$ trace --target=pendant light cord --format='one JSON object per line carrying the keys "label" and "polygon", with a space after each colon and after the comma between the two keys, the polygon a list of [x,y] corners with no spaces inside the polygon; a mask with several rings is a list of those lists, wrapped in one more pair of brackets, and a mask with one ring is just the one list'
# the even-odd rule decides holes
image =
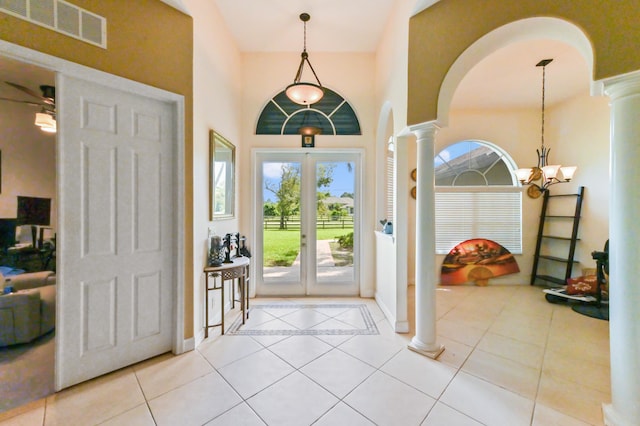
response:
{"label": "pendant light cord", "polygon": [[303,45],[303,51],[306,52],[306,43],[307,39],[306,24],[308,22],[304,21],[303,20],[304,28]]}
{"label": "pendant light cord", "polygon": [[308,56],[306,49],[307,34],[306,27],[307,21],[311,18],[306,14],[301,14],[300,18],[303,22],[303,50],[301,54],[301,61],[294,80],[294,85],[300,82],[302,75],[304,64],[306,62],[311,70],[313,75],[318,83],[318,86],[323,87],[313,67],[309,61]]}
{"label": "pendant light cord", "polygon": [[541,68],[543,68],[542,85],[542,110],[541,131],[541,140],[542,150],[544,153],[544,138],[545,116],[545,89],[546,69],[546,65]]}

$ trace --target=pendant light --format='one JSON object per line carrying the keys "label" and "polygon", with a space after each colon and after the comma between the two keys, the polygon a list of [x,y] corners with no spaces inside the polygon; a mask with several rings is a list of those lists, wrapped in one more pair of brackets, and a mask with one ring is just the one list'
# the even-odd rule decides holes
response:
{"label": "pendant light", "polygon": [[[546,66],[554,60],[552,59],[544,59],[536,64],[536,67],[542,67],[542,96],[541,119],[541,148],[537,151],[538,163],[536,167],[518,169],[514,172],[522,185],[530,185],[526,193],[532,198],[537,198],[548,189],[549,185],[568,182],[572,179],[577,167],[573,166],[549,165],[548,162],[550,149],[544,146],[545,104]],[[558,171],[562,175],[562,179],[558,177]],[[539,180],[542,181],[538,184],[534,182]]]}
{"label": "pendant light", "polygon": [[35,125],[39,127],[42,131],[50,133],[56,133],[57,129],[57,124],[55,118],[54,113],[48,110],[43,108],[41,112],[36,113],[35,120]]}
{"label": "pendant light", "polygon": [[[324,95],[324,90],[308,58],[308,54],[306,48],[306,24],[310,19],[310,15],[307,13],[301,13],[300,18],[304,25],[304,39],[303,50],[301,54],[301,59],[299,67],[293,83],[287,87],[285,92],[287,97],[292,101],[301,105],[310,105],[319,101]],[[316,80],[317,84],[309,82],[300,82],[305,62],[307,63],[313,74]]]}

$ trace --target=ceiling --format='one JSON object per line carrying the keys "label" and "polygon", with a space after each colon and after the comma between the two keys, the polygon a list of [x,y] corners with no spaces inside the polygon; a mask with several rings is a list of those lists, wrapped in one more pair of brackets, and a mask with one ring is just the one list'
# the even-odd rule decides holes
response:
{"label": "ceiling", "polygon": [[[311,14],[311,19],[307,24],[307,48],[313,64],[313,52],[375,52],[396,0],[210,0],[218,6],[241,51],[252,52],[301,52],[303,40],[303,26],[298,14],[305,12]],[[488,56],[474,67],[465,77],[456,91],[451,105],[452,109],[507,108],[539,107],[541,100],[541,68],[534,66],[539,60],[549,58],[555,59],[546,69],[546,104],[550,105],[581,93],[588,94],[590,79],[589,70],[583,57],[572,46],[553,40],[537,40],[515,43],[499,50]],[[41,84],[54,84],[54,74],[36,67],[28,67],[0,57],[0,97],[9,97],[14,99],[31,100],[29,96],[3,83],[9,81],[23,85],[37,92]],[[416,0],[416,7],[432,4],[435,0]],[[179,4],[181,0],[166,0],[166,2]]]}
{"label": "ceiling", "polygon": [[[301,52],[303,43],[303,26],[298,14],[305,12],[311,14],[311,19],[307,24],[307,49],[313,64],[313,52],[375,52],[379,43],[395,2],[391,0],[214,0],[240,49],[246,52]],[[590,78],[588,68],[585,61],[575,48],[554,40],[537,40],[515,43],[495,52],[483,60],[467,74],[456,92],[451,105],[452,109],[504,108],[525,108],[540,105],[542,70],[535,66],[541,59],[554,58],[553,62],[547,67],[546,90],[546,105],[551,105],[582,93],[588,93]],[[429,6],[438,0],[416,0],[415,11]]]}
{"label": "ceiling", "polygon": [[[51,71],[35,66],[16,61],[2,56],[0,56],[0,98],[6,98],[28,102],[33,102],[40,103],[39,99],[31,96],[5,83],[7,81],[21,85],[30,89],[34,92],[40,94],[42,90],[38,89],[40,85],[46,85],[55,86],[55,73]],[[40,108],[36,106],[20,103],[12,103],[21,107],[33,109],[34,113],[39,112]]]}
{"label": "ceiling", "polygon": [[388,19],[396,0],[213,0],[219,9],[241,51],[250,52],[302,52],[304,27],[298,16],[305,11],[312,17],[307,23],[307,48],[310,52],[374,52],[377,48]]}
{"label": "ceiling", "polygon": [[486,57],[475,66],[463,79],[456,90],[451,105],[451,109],[512,108],[524,108],[541,105],[542,87],[542,67],[535,67],[541,59],[554,59],[546,67],[545,106],[550,106],[580,94],[589,95],[591,79],[586,61],[582,55],[573,47],[565,43],[554,40],[532,40],[512,44],[500,49]]}

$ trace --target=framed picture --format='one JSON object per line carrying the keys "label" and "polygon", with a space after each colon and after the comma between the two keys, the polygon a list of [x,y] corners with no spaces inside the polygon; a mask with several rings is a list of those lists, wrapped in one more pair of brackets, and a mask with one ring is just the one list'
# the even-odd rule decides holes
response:
{"label": "framed picture", "polygon": [[235,194],[235,146],[229,141],[221,135],[213,130],[210,130],[209,139],[210,160],[209,165],[209,220],[221,219],[225,219],[234,217]]}
{"label": "framed picture", "polygon": [[302,147],[305,148],[312,148],[315,146],[314,141],[314,135],[302,135]]}

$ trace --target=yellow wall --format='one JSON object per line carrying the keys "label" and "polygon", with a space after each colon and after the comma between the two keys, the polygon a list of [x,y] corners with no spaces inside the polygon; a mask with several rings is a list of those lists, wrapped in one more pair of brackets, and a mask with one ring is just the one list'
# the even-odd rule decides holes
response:
{"label": "yellow wall", "polygon": [[192,225],[193,184],[192,175],[192,137],[193,39],[193,24],[191,18],[157,0],[72,0],[75,5],[107,18],[107,49],[100,48],[0,12],[0,39],[70,61],[182,95],[185,99],[185,163],[184,167],[185,193],[185,325],[184,330],[185,338],[193,337],[193,274]]}
{"label": "yellow wall", "polygon": [[544,16],[563,19],[581,28],[590,40],[594,51],[594,81],[640,69],[640,55],[636,52],[640,42],[640,8],[637,0],[623,0],[596,2],[589,0],[560,1],[556,0],[442,0],[410,19],[409,34],[409,72],[408,124],[418,124],[436,119],[438,96],[441,84],[448,70],[462,52],[484,35],[508,23],[527,18]]}

